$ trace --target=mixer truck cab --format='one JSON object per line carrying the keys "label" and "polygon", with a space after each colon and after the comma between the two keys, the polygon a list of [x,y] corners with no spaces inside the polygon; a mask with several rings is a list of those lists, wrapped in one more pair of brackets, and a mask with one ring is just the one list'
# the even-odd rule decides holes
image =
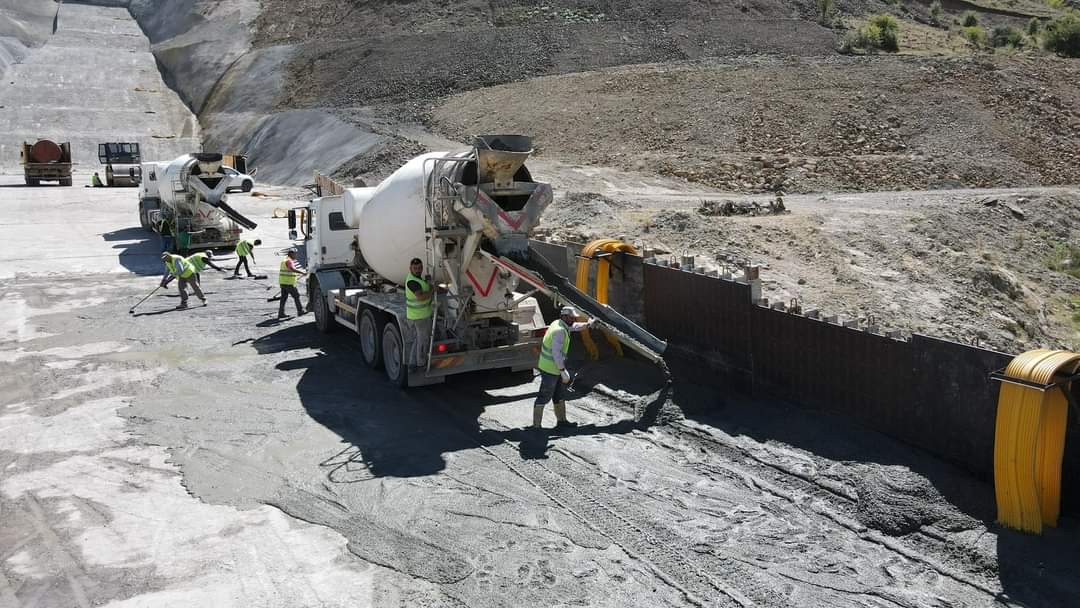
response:
{"label": "mixer truck cab", "polygon": [[[526,370],[536,365],[546,325],[534,294],[543,286],[535,277],[504,260],[528,254],[528,240],[553,195],[549,184],[534,181],[525,164],[532,151],[531,139],[521,136],[484,136],[469,150],[426,154],[411,160],[375,187],[348,188],[340,195],[315,198],[307,208],[289,211],[290,235],[302,239],[307,257],[309,304],[319,331],[327,332],[343,327],[358,334],[363,362],[369,367],[383,370],[390,381],[402,387],[439,383],[452,374],[495,368]],[[429,355],[427,367],[410,371],[406,363],[414,340],[408,328],[403,284],[412,258],[421,258],[434,283],[446,284],[447,290],[434,296],[431,341],[423,347]]]}

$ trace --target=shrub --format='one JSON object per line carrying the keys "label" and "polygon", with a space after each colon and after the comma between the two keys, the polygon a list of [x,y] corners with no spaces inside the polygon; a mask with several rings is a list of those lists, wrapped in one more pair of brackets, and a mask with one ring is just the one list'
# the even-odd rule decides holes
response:
{"label": "shrub", "polygon": [[1016,48],[1022,45],[1023,37],[1022,33],[1010,27],[1000,26],[994,28],[990,36],[990,42],[992,46],[996,48],[1008,46]]}
{"label": "shrub", "polygon": [[871,39],[876,40],[876,48],[890,52],[894,52],[898,51],[898,22],[892,15],[884,14],[880,14],[870,17],[866,25],[874,35]]}
{"label": "shrub", "polygon": [[822,25],[828,26],[833,22],[832,17],[835,12],[835,5],[834,0],[817,0],[818,22]]}
{"label": "shrub", "polygon": [[963,36],[972,44],[978,47],[985,47],[988,43],[988,37],[984,29],[979,26],[968,26],[963,28]]}
{"label": "shrub", "polygon": [[934,0],[930,5],[929,11],[931,22],[935,25],[940,25],[941,16],[943,11],[943,7],[940,0]]}
{"label": "shrub", "polygon": [[1074,13],[1060,16],[1046,24],[1043,31],[1043,47],[1047,50],[1052,51],[1064,56],[1073,57],[1080,57],[1080,16]]}
{"label": "shrub", "polygon": [[1036,17],[1032,17],[1030,21],[1028,22],[1026,30],[1027,34],[1033,38],[1037,36],[1041,28],[1041,21]]}
{"label": "shrub", "polygon": [[960,18],[960,25],[966,28],[969,27],[973,27],[978,25],[978,15],[973,11],[968,10],[963,13]]}
{"label": "shrub", "polygon": [[871,17],[857,29],[848,33],[843,40],[840,47],[840,52],[850,52],[856,49],[861,49],[871,53],[880,50],[894,52],[898,50],[898,23],[892,15],[880,14]]}

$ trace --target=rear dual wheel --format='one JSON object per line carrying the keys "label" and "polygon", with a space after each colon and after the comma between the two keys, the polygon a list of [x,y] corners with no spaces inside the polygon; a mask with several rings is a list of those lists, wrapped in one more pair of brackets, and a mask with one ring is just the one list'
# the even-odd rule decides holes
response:
{"label": "rear dual wheel", "polygon": [[401,333],[396,323],[392,321],[386,324],[382,333],[382,348],[384,369],[388,379],[397,386],[405,388],[408,384],[408,371],[405,362],[403,342]]}
{"label": "rear dual wheel", "polygon": [[372,369],[380,369],[383,365],[383,337],[382,330],[375,312],[369,308],[365,308],[360,315],[358,332],[360,339],[362,357],[365,364]]}

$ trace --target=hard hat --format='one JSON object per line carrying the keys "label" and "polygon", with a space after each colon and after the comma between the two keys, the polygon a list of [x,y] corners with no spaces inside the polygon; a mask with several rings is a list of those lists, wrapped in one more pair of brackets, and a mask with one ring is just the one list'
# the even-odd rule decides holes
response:
{"label": "hard hat", "polygon": [[170,258],[170,253],[166,251],[167,252],[162,252],[160,257],[162,260],[166,260]]}
{"label": "hard hat", "polygon": [[560,316],[577,317],[578,313],[574,307],[570,306],[563,306],[560,311]]}
{"label": "hard hat", "polygon": [[204,252],[207,258],[212,258],[214,255],[213,251],[211,250],[207,250]]}

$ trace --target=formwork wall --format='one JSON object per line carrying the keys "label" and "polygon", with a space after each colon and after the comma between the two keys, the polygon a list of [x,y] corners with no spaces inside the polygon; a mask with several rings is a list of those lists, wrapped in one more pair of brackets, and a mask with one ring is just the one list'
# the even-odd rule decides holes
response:
{"label": "formwork wall", "polygon": [[[764,305],[751,281],[686,271],[652,263],[620,264],[621,273],[612,272],[612,291],[637,292],[645,327],[669,344],[668,356],[690,361],[694,381],[732,386],[758,394],[768,394],[798,404],[850,418],[867,427],[926,450],[987,479],[992,479],[995,424],[999,384],[988,375],[1007,366],[1013,355],[917,334],[904,340]],[[1067,441],[1063,474],[1065,506],[1071,511],[1080,513],[1080,426],[1075,419]],[[545,251],[558,258],[558,245],[545,244]],[[560,259],[573,259],[577,251],[572,245]]]}

